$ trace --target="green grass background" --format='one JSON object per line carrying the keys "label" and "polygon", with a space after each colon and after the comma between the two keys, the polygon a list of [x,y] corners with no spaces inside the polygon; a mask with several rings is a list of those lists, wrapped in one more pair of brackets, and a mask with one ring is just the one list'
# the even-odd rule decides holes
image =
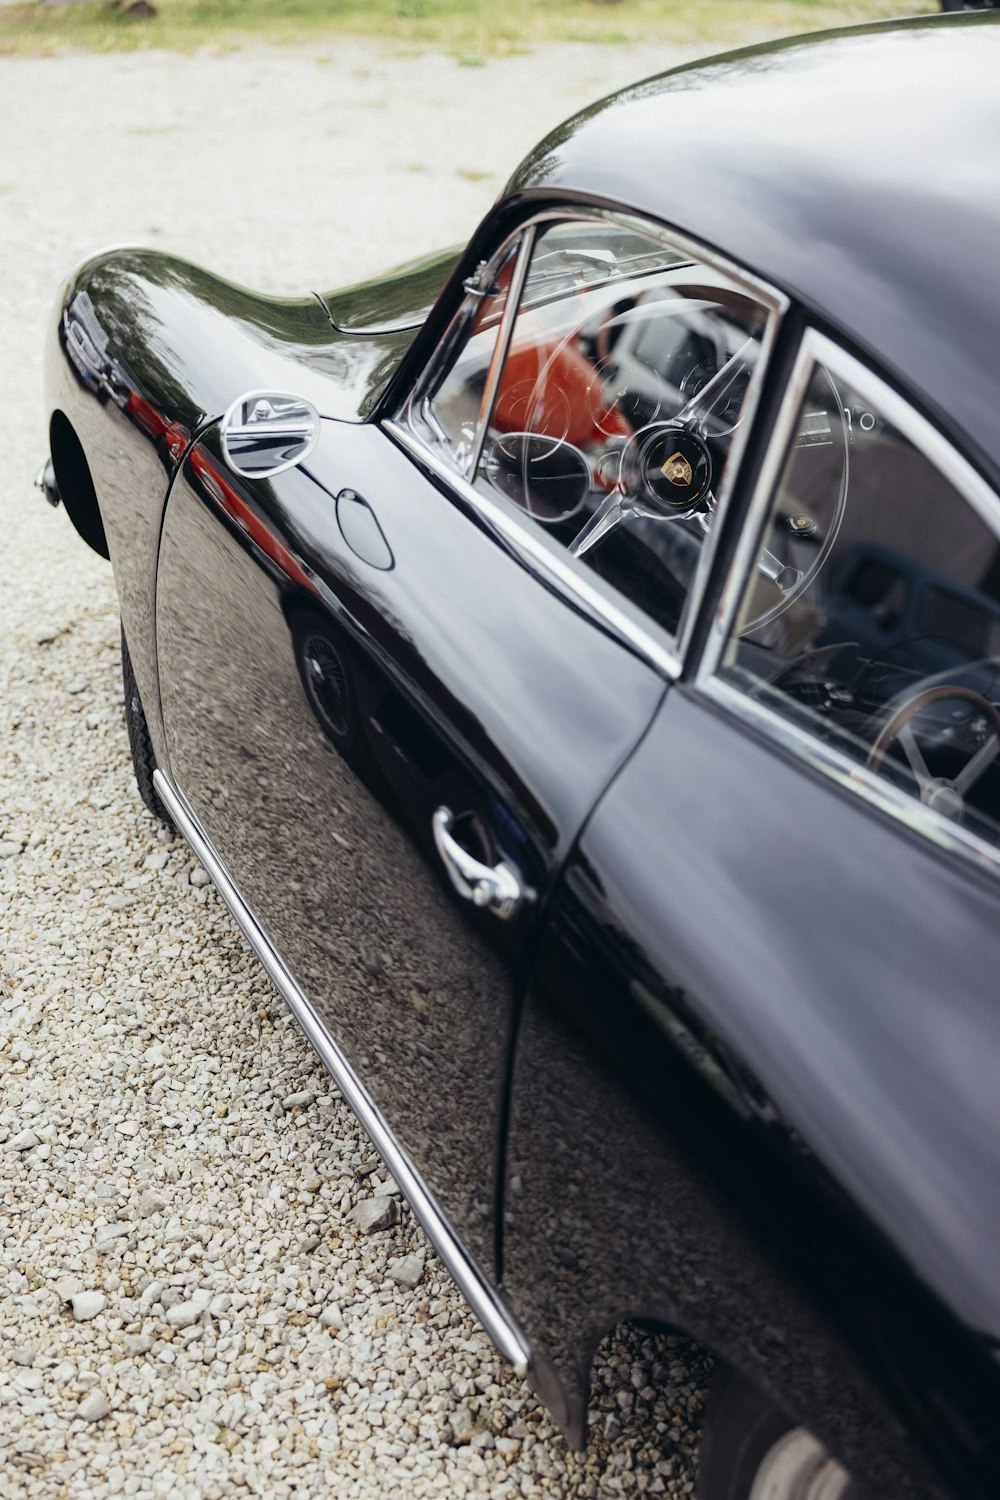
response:
{"label": "green grass background", "polygon": [[157,15],[141,18],[128,15],[128,0],[115,6],[104,4],[47,5],[39,1],[0,7],[0,54],[44,55],[74,50],[115,51],[160,48],[188,50],[199,47],[233,48],[252,41],[282,44],[321,43],[344,37],[380,38],[403,49],[444,51],[468,62],[533,48],[548,42],[629,43],[648,41],[726,45],[861,21],[937,11],[935,0],[712,0],[153,0]]}

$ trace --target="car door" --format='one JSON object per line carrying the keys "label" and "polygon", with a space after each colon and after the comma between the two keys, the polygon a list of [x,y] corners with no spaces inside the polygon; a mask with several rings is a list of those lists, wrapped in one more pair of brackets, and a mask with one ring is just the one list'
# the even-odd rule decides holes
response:
{"label": "car door", "polygon": [[[691,1333],[744,1372],[792,1425],[805,1424],[876,1494],[937,1496],[942,1473],[959,1495],[996,1494],[1000,1261],[998,1257],[1000,862],[1000,499],[982,477],[895,391],[843,348],[811,331],[800,347],[731,566],[706,603],[706,646],[590,819],[555,893],[523,1016],[514,1071],[505,1206],[505,1287],[527,1337],[547,1349],[573,1402],[581,1401],[590,1349],[620,1317],[645,1317]],[[584,1159],[591,1191],[571,1196],[555,1191]]]}
{"label": "car door", "polygon": [[[576,509],[605,503],[608,492],[574,467],[568,439],[551,427],[580,388],[594,448],[621,443],[611,390],[602,403],[590,365],[565,346],[573,371],[551,379],[552,409],[530,413],[515,389],[525,371],[498,378],[526,280],[537,302],[575,296],[581,263],[607,281],[621,227],[590,224],[582,262],[544,245],[532,262],[534,232],[515,236],[472,281],[415,393],[384,422],[325,423],[307,464],[258,480],[233,473],[215,429],[201,434],[169,496],[160,548],[157,590],[158,666],[170,778],[183,815],[251,915],[244,922],[325,1054],[345,1060],[375,1115],[420,1180],[422,1199],[482,1266],[496,1267],[495,1193],[508,1061],[519,989],[555,876],[593,804],[641,737],[663,693],[673,653],[665,631],[650,645],[628,601],[572,558],[503,488],[517,481],[502,457],[476,465],[487,438],[491,403],[507,404],[502,433],[524,429],[540,440],[541,480]],[[654,236],[636,247],[642,273],[686,260]],[[689,547],[674,583],[676,627],[689,581]],[[583,277],[588,320],[608,309],[609,289],[592,296]]]}

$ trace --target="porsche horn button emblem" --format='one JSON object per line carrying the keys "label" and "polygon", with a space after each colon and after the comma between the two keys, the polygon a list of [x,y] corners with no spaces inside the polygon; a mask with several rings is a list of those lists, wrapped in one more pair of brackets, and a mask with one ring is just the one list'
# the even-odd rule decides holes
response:
{"label": "porsche horn button emblem", "polygon": [[680,487],[687,487],[691,485],[693,477],[692,464],[677,450],[662,466],[661,472],[670,483]]}

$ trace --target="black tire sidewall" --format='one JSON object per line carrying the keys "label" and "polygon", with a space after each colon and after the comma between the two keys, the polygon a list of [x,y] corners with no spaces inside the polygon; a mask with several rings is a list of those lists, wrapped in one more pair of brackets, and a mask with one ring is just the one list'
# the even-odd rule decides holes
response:
{"label": "black tire sidewall", "polygon": [[727,1365],[717,1365],[705,1410],[699,1456],[698,1500],[747,1500],[763,1460],[776,1441],[796,1425],[751,1384]]}
{"label": "black tire sidewall", "polygon": [[143,802],[151,813],[168,826],[172,826],[172,821],[157,793],[153,779],[157,764],[123,626],[121,630],[121,650],[125,721],[136,783]]}

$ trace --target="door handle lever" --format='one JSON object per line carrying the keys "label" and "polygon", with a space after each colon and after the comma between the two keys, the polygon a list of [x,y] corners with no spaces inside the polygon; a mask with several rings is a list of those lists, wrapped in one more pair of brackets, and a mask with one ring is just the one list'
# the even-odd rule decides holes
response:
{"label": "door handle lever", "polygon": [[475,858],[453,837],[454,816],[448,807],[440,806],[433,815],[432,826],[435,844],[452,884],[458,894],[478,907],[488,909],[504,921],[512,917],[524,900],[531,895],[516,872],[502,860],[496,866],[490,866]]}

